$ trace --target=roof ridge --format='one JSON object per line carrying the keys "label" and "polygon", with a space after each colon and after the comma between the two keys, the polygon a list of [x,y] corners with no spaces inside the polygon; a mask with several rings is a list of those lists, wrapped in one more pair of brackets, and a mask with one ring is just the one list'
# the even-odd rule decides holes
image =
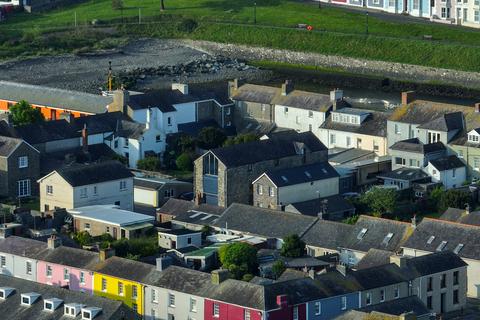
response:
{"label": "roof ridge", "polygon": [[476,229],[480,229],[480,226],[476,225],[468,224],[460,222],[454,221],[446,220],[439,218],[424,217],[422,221],[422,222],[425,220],[429,220],[442,223],[452,224],[461,226],[470,227]]}
{"label": "roof ridge", "polygon": [[386,220],[390,222],[399,223],[407,225],[411,225],[410,224],[409,222],[395,220],[381,217],[376,217],[364,214],[363,214],[358,218],[366,217],[373,220],[375,219],[380,220]]}

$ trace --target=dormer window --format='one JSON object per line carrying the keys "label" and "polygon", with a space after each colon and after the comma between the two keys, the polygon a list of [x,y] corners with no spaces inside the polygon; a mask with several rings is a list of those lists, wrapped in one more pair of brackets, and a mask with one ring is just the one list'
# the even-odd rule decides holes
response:
{"label": "dormer window", "polygon": [[14,288],[8,287],[0,287],[0,299],[4,300],[5,299],[9,297],[15,290]]}
{"label": "dormer window", "polygon": [[81,309],[85,306],[81,304],[72,303],[68,304],[65,304],[64,307],[64,315],[66,316],[75,318],[81,311]]}
{"label": "dormer window", "polygon": [[89,320],[93,319],[98,315],[100,314],[102,310],[101,308],[93,307],[85,307],[81,309],[82,317],[83,320]]}
{"label": "dormer window", "polygon": [[25,306],[30,306],[34,304],[41,295],[37,293],[33,292],[29,293],[21,294],[21,304]]}
{"label": "dormer window", "polygon": [[45,299],[44,302],[44,310],[53,312],[54,311],[63,303],[63,300],[56,298],[52,298],[50,299]]}
{"label": "dormer window", "polygon": [[363,238],[367,232],[368,230],[367,228],[363,228],[359,233],[357,236],[358,241],[359,240],[363,239]]}

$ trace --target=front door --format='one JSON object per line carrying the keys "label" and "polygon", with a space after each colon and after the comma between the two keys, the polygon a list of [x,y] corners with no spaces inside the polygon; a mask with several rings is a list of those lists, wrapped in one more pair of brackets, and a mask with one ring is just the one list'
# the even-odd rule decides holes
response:
{"label": "front door", "polygon": [[461,21],[462,16],[461,12],[461,8],[457,8],[457,13],[456,15],[457,23],[460,23]]}
{"label": "front door", "polygon": [[407,3],[408,5],[408,0],[403,0],[403,12],[406,12],[404,13],[408,12]]}

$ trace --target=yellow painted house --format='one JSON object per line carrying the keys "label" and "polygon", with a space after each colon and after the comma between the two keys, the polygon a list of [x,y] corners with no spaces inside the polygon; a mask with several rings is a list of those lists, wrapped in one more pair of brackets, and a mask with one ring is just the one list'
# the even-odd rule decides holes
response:
{"label": "yellow painted house", "polygon": [[93,289],[94,295],[105,297],[114,300],[121,301],[140,315],[144,315],[144,287],[143,283],[148,279],[155,276],[159,272],[156,272],[156,267],[151,265],[127,259],[114,256],[103,261],[98,264],[93,268],[94,274],[94,284]]}

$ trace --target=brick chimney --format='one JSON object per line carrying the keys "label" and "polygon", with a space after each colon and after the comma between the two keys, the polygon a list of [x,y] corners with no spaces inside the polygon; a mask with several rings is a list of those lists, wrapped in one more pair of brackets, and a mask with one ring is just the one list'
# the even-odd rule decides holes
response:
{"label": "brick chimney", "polygon": [[171,257],[165,256],[166,257],[161,257],[156,259],[156,270],[159,271],[163,271],[167,268],[172,265],[173,262]]}
{"label": "brick chimney", "polygon": [[81,133],[82,139],[82,149],[84,153],[88,153],[88,132],[86,123],[85,123]]}
{"label": "brick chimney", "polygon": [[416,215],[414,214],[411,220],[411,226],[414,228],[418,227],[417,226],[418,220]]}
{"label": "brick chimney", "polygon": [[281,308],[282,309],[286,308],[288,305],[288,296],[286,295],[277,295],[276,300],[277,306]]}
{"label": "brick chimney", "polygon": [[288,95],[288,94],[294,90],[294,86],[292,81],[290,80],[285,80],[285,82],[286,83],[282,84],[281,90],[281,94],[284,96]]}
{"label": "brick chimney", "polygon": [[100,261],[104,261],[109,258],[113,256],[115,256],[115,249],[109,248],[105,249],[100,249],[99,252],[99,259]]}
{"label": "brick chimney", "polygon": [[47,243],[48,250],[49,249],[54,249],[62,245],[62,241],[61,239],[56,237],[56,235],[52,235],[52,236],[48,238]]}
{"label": "brick chimney", "polygon": [[401,268],[405,268],[406,267],[407,257],[405,256],[395,255],[390,256],[390,263],[394,263]]}
{"label": "brick chimney", "polygon": [[238,89],[240,85],[240,81],[238,79],[234,79],[234,80],[228,82],[228,94],[230,98],[233,95],[234,91],[238,90]]}
{"label": "brick chimney", "polygon": [[406,91],[401,93],[401,101],[402,105],[406,105],[414,101],[415,99],[415,91]]}
{"label": "brick chimney", "polygon": [[228,270],[224,269],[216,269],[218,270],[213,270],[211,273],[211,280],[212,284],[217,285],[230,278],[230,273]]}

